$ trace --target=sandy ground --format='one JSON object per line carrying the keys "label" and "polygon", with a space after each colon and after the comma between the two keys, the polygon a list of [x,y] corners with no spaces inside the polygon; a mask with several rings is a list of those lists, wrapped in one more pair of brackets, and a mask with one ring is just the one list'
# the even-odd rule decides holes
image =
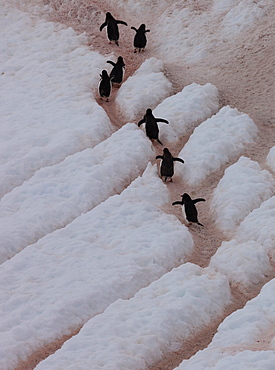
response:
{"label": "sandy ground", "polygon": [[[209,82],[217,86],[220,93],[221,105],[230,105],[249,115],[259,127],[259,136],[256,143],[247,148],[243,154],[258,162],[265,168],[264,160],[270,148],[275,145],[275,107],[274,103],[275,89],[274,77],[275,61],[274,45],[275,35],[274,21],[275,17],[275,5],[273,10],[251,30],[243,34],[228,46],[215,50],[208,58],[197,64],[182,65],[165,63],[166,75],[173,84],[174,93],[181,91],[183,87],[194,82],[203,84]],[[102,12],[110,11],[116,18],[125,19],[117,16],[116,11],[108,6],[107,1],[92,1],[88,3],[83,0],[75,0],[75,9],[71,8],[70,17],[68,13],[68,8],[60,7],[61,1],[55,0],[43,0],[54,8],[51,17],[44,15],[48,20],[64,23],[80,32],[87,32],[90,47],[104,55],[114,51],[117,56],[122,55],[126,64],[126,72],[125,79],[132,75],[145,59],[154,56],[148,47],[144,53],[136,54],[129,47],[132,43],[134,33],[129,32],[129,27],[120,26],[120,46],[109,45],[106,38],[105,32],[99,32],[99,25],[103,23]],[[211,257],[226,237],[216,228],[209,206],[212,193],[222,176],[225,168],[224,167],[196,188],[190,188],[178,178],[174,177],[173,182],[167,184],[170,194],[171,202],[162,209],[166,212],[174,214],[184,223],[180,207],[172,207],[172,202],[180,199],[180,194],[186,192],[195,197],[204,197],[206,201],[197,205],[200,221],[205,226],[192,225],[189,229],[195,241],[195,249],[188,261],[206,268]],[[173,369],[184,359],[189,358],[199,350],[204,348],[209,344],[219,325],[227,315],[244,306],[248,299],[255,297],[259,292],[262,286],[256,286],[247,298],[236,289],[232,287],[233,302],[226,310],[223,316],[218,318],[187,342],[182,343],[182,347],[179,351],[165,354],[163,359],[148,369],[155,370]],[[19,365],[16,370],[26,370],[33,369],[36,364],[60,347],[70,336],[65,336],[34,353],[29,360]],[[103,106],[116,129],[126,123],[121,112],[117,111],[115,104],[116,89],[114,89],[109,103],[98,100],[99,104]],[[170,149],[175,157],[188,139],[184,137]],[[137,26],[142,22],[127,17],[128,26]],[[156,155],[162,154],[162,147],[158,143],[154,144]],[[273,273],[265,279],[267,281],[275,277],[275,263]],[[84,21],[79,20],[79,10],[81,10]],[[261,342],[261,349],[265,349],[265,341]],[[80,328],[70,335],[75,335]]]}

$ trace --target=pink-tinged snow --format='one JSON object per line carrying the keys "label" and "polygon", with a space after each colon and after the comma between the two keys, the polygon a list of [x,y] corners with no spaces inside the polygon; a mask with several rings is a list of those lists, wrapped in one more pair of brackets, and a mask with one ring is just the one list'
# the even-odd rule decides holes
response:
{"label": "pink-tinged snow", "polygon": [[259,207],[262,203],[273,195],[275,191],[275,179],[267,170],[263,170],[257,162],[245,157],[240,157],[237,162],[225,170],[224,175],[215,189],[213,195],[211,202],[211,208],[215,218],[217,226],[228,236],[232,236],[243,219],[254,209]]}
{"label": "pink-tinged snow", "polygon": [[139,121],[144,115],[148,106],[148,102],[150,102],[150,108],[153,109],[159,103],[168,96],[169,96],[172,90],[172,84],[165,76],[163,72],[164,70],[163,62],[153,57],[146,60],[133,75],[128,78],[121,86],[116,97],[116,103],[126,120],[130,121],[137,120]]}
{"label": "pink-tinged snow", "polygon": [[[128,299],[134,295],[138,290],[154,281],[178,264],[183,263],[186,256],[192,252],[193,240],[187,228],[179,222],[175,216],[166,214],[158,208],[168,202],[168,191],[158,176],[156,166],[149,165],[143,176],[137,179],[123,192],[110,198],[91,211],[79,217],[66,227],[44,237],[35,244],[29,246],[16,256],[1,266],[0,280],[6,283],[1,286],[0,301],[0,370],[13,369],[20,360],[24,360],[43,343],[49,343],[83,324],[92,317],[100,313],[110,304],[120,298]],[[218,307],[213,308],[213,315],[220,312],[226,299],[216,292],[214,282],[209,278],[208,289],[214,289],[212,299],[218,299],[217,303]],[[225,281],[220,278],[218,284],[224,286]],[[209,297],[206,306],[212,305]]]}
{"label": "pink-tinged snow", "polygon": [[75,218],[88,211],[112,195],[120,192],[145,169],[149,160],[153,159],[155,155],[150,142],[144,133],[133,122],[125,125],[110,137],[93,148],[82,151],[68,157],[59,164],[43,168],[36,172],[33,177],[20,186],[14,189],[0,200],[0,238],[1,242],[0,261],[3,262],[17,253],[29,244],[33,243],[48,233],[65,226]]}
{"label": "pink-tinged snow", "polygon": [[94,146],[111,135],[112,130],[110,121],[106,113],[94,100],[94,87],[97,83],[105,58],[96,52],[88,50],[86,36],[79,35],[70,28],[41,20],[34,16],[29,16],[19,10],[11,9],[1,3],[0,16],[1,40],[1,85],[0,108],[1,121],[0,152],[0,197],[30,178],[40,168],[58,163],[69,155]]}
{"label": "pink-tinged snow", "polygon": [[219,317],[223,312],[226,305],[230,303],[231,295],[228,282],[224,276],[210,269],[204,269],[196,265],[187,263],[164,275],[159,279],[140,291],[131,300],[118,300],[107,308],[104,312],[90,320],[82,329],[78,335],[67,342],[60,350],[38,365],[36,369],[106,369],[110,370],[133,369],[144,369],[149,365],[162,358],[162,353],[171,350],[176,350],[180,342],[190,338],[203,326],[209,324],[214,317]]}
{"label": "pink-tinged snow", "polygon": [[213,85],[209,83],[203,86],[195,83],[184,87],[182,91],[163,100],[153,111],[154,116],[167,119],[169,121],[169,125],[159,123],[160,137],[164,144],[170,144],[177,141],[183,136],[191,133],[194,128],[202,122],[216,113],[219,109],[219,96],[217,88]]}
{"label": "pink-tinged snow", "polygon": [[[180,176],[192,186],[197,185],[213,173],[218,170],[230,160],[242,153],[246,145],[253,143],[257,135],[257,127],[248,115],[240,112],[235,108],[225,106],[215,115],[203,122],[196,128],[186,144],[180,152],[179,157],[184,159],[185,163],[181,170]],[[176,163],[175,167],[178,168],[180,164]]]}
{"label": "pink-tinged snow", "polygon": [[259,295],[247,303],[244,308],[235,312],[225,319],[220,326],[210,345],[205,349],[199,352],[188,360],[184,360],[177,370],[200,370],[211,369],[216,370],[231,369],[229,370],[242,369],[273,370],[275,361],[275,335],[274,331],[275,313],[275,303],[274,299],[275,289],[275,278],[263,287]]}
{"label": "pink-tinged snow", "polygon": [[275,146],[271,148],[267,156],[266,161],[267,164],[271,171],[275,174]]}

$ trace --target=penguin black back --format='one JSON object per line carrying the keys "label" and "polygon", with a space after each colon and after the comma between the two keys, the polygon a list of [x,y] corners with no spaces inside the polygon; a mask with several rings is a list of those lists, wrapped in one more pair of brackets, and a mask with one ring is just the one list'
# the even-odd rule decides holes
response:
{"label": "penguin black back", "polygon": [[161,156],[157,156],[156,159],[162,159],[160,170],[161,177],[164,178],[165,183],[168,178],[169,178],[172,183],[172,178],[174,174],[174,161],[178,161],[182,163],[184,163],[184,161],[180,158],[173,157],[169,150],[166,148],[164,148],[163,151],[163,155]]}
{"label": "penguin black back", "polygon": [[111,93],[111,83],[110,78],[106,70],[103,70],[101,74],[100,73],[101,80],[99,84],[99,94],[101,98],[106,98],[106,101],[108,101],[108,99]]}
{"label": "penguin black back", "polygon": [[191,223],[196,223],[201,226],[203,226],[198,220],[197,216],[198,214],[197,210],[195,206],[196,203],[201,201],[205,201],[205,199],[203,198],[198,198],[194,200],[192,200],[190,196],[186,193],[185,192],[182,196],[182,200],[180,201],[173,202],[172,205],[181,204],[184,208],[185,216],[187,221]]}
{"label": "penguin black back", "polygon": [[163,122],[167,124],[169,124],[170,123],[166,120],[161,118],[155,118],[150,108],[149,107],[146,111],[146,113],[143,118],[143,119],[138,122],[138,127],[143,123],[145,123],[145,128],[146,134],[149,138],[150,140],[154,140],[158,141],[161,145],[163,145],[159,139],[158,137],[159,133],[159,129],[157,123],[158,122]]}
{"label": "penguin black back", "polygon": [[125,68],[125,64],[123,59],[122,56],[119,56],[116,63],[113,62],[109,60],[106,62],[113,65],[113,68],[110,73],[110,77],[112,84],[115,84],[120,85],[122,82],[124,75]]}
{"label": "penguin black back", "polygon": [[138,30],[134,27],[132,27],[130,28],[136,31],[136,33],[134,39],[134,52],[136,53],[138,49],[139,53],[142,49],[143,52],[147,43],[146,32],[150,32],[150,30],[146,30],[145,24],[141,24]]}
{"label": "penguin black back", "polygon": [[114,18],[110,12],[107,12],[106,15],[105,22],[100,26],[100,30],[101,32],[104,27],[107,27],[107,36],[111,44],[112,41],[114,41],[118,46],[119,34],[118,24],[123,24],[127,26],[127,23],[123,21],[117,20]]}

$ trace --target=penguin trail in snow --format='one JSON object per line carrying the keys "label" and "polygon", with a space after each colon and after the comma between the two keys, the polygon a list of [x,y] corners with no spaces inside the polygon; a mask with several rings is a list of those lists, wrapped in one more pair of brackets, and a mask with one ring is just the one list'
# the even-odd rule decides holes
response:
{"label": "penguin trail in snow", "polygon": [[174,174],[174,161],[178,161],[182,163],[185,161],[180,158],[173,157],[169,150],[166,148],[164,148],[163,151],[163,155],[159,155],[155,158],[157,159],[161,159],[160,172],[161,177],[165,179],[164,180],[165,183],[168,178],[172,183],[172,178]]}
{"label": "penguin trail in snow", "polygon": [[201,201],[205,201],[205,199],[203,198],[199,198],[192,200],[190,196],[186,193],[185,192],[182,196],[182,200],[173,202],[172,205],[182,205],[182,212],[185,219],[190,223],[196,223],[201,226],[205,226],[199,222],[197,217],[198,213],[196,208],[195,205],[196,203]]}
{"label": "penguin trail in snow", "polygon": [[147,43],[146,33],[149,32],[150,32],[150,30],[146,30],[145,24],[141,24],[138,30],[134,27],[132,27],[130,28],[136,31],[136,34],[134,38],[134,53],[136,53],[138,49],[139,52],[145,50],[145,47]]}
{"label": "penguin trail in snow", "polygon": [[138,122],[138,126],[139,128],[141,124],[145,123],[145,130],[146,134],[150,140],[154,140],[158,141],[161,145],[163,145],[159,139],[158,137],[159,133],[159,130],[157,122],[162,122],[168,124],[170,123],[166,120],[161,118],[155,118],[153,114],[152,115],[152,111],[149,107],[146,111],[146,113],[143,118],[143,119]]}
{"label": "penguin trail in snow", "polygon": [[119,39],[119,33],[118,24],[122,24],[127,26],[127,23],[123,21],[119,20],[117,20],[112,16],[110,12],[107,12],[106,15],[105,22],[100,26],[100,30],[101,32],[104,27],[107,27],[107,36],[111,44],[113,40],[118,47],[119,45],[118,41]]}

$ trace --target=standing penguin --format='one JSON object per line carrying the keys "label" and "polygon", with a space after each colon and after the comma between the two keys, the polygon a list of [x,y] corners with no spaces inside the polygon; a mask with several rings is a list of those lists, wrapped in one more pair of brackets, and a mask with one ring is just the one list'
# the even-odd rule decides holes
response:
{"label": "standing penguin", "polygon": [[106,70],[103,70],[101,74],[100,75],[101,79],[99,85],[99,92],[100,98],[106,98],[106,102],[110,101],[109,100],[109,95],[110,97],[112,87],[110,78]]}
{"label": "standing penguin", "polygon": [[163,149],[163,156],[159,155],[155,158],[158,159],[162,159],[160,170],[161,177],[164,178],[165,183],[167,179],[170,178],[171,183],[172,181],[172,177],[174,174],[174,161],[178,161],[182,163],[185,161],[180,158],[173,157],[169,150],[166,148]]}
{"label": "standing penguin", "polygon": [[146,111],[146,113],[143,118],[143,119],[138,122],[138,126],[139,128],[141,124],[145,123],[145,128],[146,134],[149,138],[151,140],[156,140],[162,145],[163,145],[159,139],[158,136],[159,132],[159,128],[158,127],[157,122],[162,122],[168,124],[170,123],[166,120],[161,118],[155,118],[153,114],[152,115],[152,110],[148,108]]}
{"label": "standing penguin", "polygon": [[112,65],[113,65],[113,69],[111,70],[110,77],[112,84],[117,85],[119,86],[122,82],[124,76],[125,68],[125,64],[123,59],[122,56],[119,56],[116,63],[115,63],[112,61],[109,60],[106,62]]}
{"label": "standing penguin", "polygon": [[112,16],[110,12],[107,12],[106,15],[105,21],[100,27],[100,32],[106,25],[107,27],[107,36],[110,42],[114,41],[116,45],[119,45],[118,41],[119,39],[119,35],[118,24],[123,24],[127,26],[127,23],[123,21],[119,20],[117,20]]}
{"label": "standing penguin", "polygon": [[182,196],[182,200],[173,202],[172,205],[176,205],[178,204],[182,205],[182,209],[183,215],[188,222],[191,223],[196,223],[201,226],[205,226],[198,222],[197,213],[198,215],[197,210],[195,206],[195,203],[202,201],[206,201],[205,200],[204,198],[199,198],[192,200],[190,196],[186,193],[185,192]]}
{"label": "standing penguin", "polygon": [[134,27],[132,27],[130,28],[136,31],[136,34],[134,38],[134,53],[136,53],[138,48],[139,53],[142,49],[143,52],[145,49],[145,47],[147,43],[146,34],[146,32],[150,32],[150,30],[146,30],[145,24],[141,24],[138,30]]}

